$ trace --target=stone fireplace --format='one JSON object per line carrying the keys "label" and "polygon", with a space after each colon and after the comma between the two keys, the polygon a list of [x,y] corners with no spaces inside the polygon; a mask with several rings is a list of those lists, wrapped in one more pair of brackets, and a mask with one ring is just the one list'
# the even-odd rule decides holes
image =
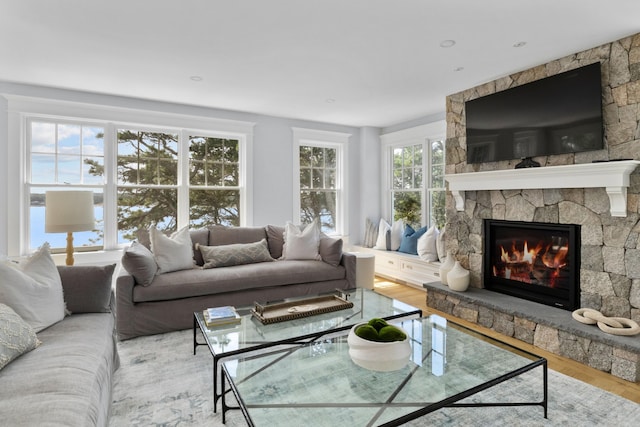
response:
{"label": "stone fireplace", "polygon": [[[640,160],[640,34],[566,57],[447,97],[446,177],[469,176],[469,185],[462,191],[451,191],[452,181],[448,182],[445,242],[448,250],[452,251],[463,266],[471,271],[471,286],[485,288],[483,262],[485,230],[483,220],[488,219],[555,224],[580,224],[580,305],[598,310],[609,316],[626,317],[640,322],[640,169],[636,170],[637,162],[631,162],[627,171],[604,171],[600,174],[600,169],[623,167],[625,162],[606,162],[606,160],[629,159]],[[466,163],[465,117],[464,102],[488,94],[585,65],[597,61],[601,62],[603,89],[603,110],[605,146],[603,150],[535,158],[544,167],[513,170],[518,160],[471,165]]]}
{"label": "stone fireplace", "polygon": [[568,310],[579,309],[580,225],[568,224],[552,224],[532,222],[519,222],[485,219],[484,224],[485,235],[483,257],[484,285],[489,290]]}
{"label": "stone fireplace", "polygon": [[[445,178],[448,182],[445,239],[446,248],[471,274],[471,287],[466,293],[457,293],[440,284],[426,284],[428,306],[491,329],[630,381],[640,381],[640,336],[621,338],[602,333],[596,328],[572,320],[570,312],[481,289],[487,287],[485,252],[486,220],[579,226],[575,264],[579,271],[579,294],[575,301],[581,307],[593,308],[608,316],[631,318],[640,324],[640,167],[640,59],[640,33],[620,40],[575,54],[448,96],[446,102],[447,129]],[[602,69],[604,134],[605,146],[603,150],[535,158],[543,167],[513,170],[518,160],[471,165],[466,163],[465,101],[599,61]],[[519,303],[510,301],[524,301],[527,309],[521,310]],[[457,184],[459,180],[466,181],[462,187]]]}

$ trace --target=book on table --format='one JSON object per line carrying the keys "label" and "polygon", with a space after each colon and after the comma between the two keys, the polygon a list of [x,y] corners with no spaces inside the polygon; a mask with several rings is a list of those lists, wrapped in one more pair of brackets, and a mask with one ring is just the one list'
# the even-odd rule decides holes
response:
{"label": "book on table", "polygon": [[209,308],[203,311],[203,315],[205,322],[206,326],[215,326],[233,324],[240,323],[241,319],[240,315],[237,312],[234,307],[230,306],[219,307]]}

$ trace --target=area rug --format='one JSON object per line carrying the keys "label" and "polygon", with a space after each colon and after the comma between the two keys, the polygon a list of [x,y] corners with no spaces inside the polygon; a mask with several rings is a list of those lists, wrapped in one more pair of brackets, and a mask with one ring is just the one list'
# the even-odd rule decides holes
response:
{"label": "area rug", "polygon": [[[121,365],[115,376],[110,427],[138,426],[227,426],[234,427],[247,425],[240,411],[227,412],[227,422],[223,425],[220,412],[213,414],[212,389],[212,357],[206,347],[200,346],[195,357],[192,350],[192,331],[189,330],[139,338],[118,343]],[[588,426],[637,426],[640,419],[640,405],[562,374],[549,370],[549,408],[548,419],[544,419],[542,407],[445,408],[411,422],[411,426]],[[537,370],[531,375],[524,375],[479,394],[466,400],[482,402],[504,399],[541,399],[541,373]],[[531,387],[522,387],[522,383],[526,383]],[[318,420],[317,426],[322,425],[322,420]]]}

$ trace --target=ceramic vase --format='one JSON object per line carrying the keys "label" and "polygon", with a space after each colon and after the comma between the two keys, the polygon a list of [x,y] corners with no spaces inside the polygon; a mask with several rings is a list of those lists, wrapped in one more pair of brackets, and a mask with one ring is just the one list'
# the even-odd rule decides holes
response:
{"label": "ceramic vase", "polygon": [[466,291],[469,285],[470,277],[469,271],[462,267],[458,261],[456,261],[454,266],[447,274],[447,279],[449,288],[455,291],[463,292]]}
{"label": "ceramic vase", "polygon": [[446,260],[441,266],[439,270],[440,278],[443,285],[448,285],[448,281],[447,277],[449,272],[454,266],[456,262],[451,252],[448,250]]}

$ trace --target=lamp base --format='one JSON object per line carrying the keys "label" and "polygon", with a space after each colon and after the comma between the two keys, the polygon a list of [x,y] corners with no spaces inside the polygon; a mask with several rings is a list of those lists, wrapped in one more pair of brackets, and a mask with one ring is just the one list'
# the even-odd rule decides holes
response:
{"label": "lamp base", "polygon": [[74,265],[74,259],[73,255],[74,251],[73,242],[73,237],[72,232],[68,232],[66,242],[67,240],[66,253],[66,266],[70,266]]}

